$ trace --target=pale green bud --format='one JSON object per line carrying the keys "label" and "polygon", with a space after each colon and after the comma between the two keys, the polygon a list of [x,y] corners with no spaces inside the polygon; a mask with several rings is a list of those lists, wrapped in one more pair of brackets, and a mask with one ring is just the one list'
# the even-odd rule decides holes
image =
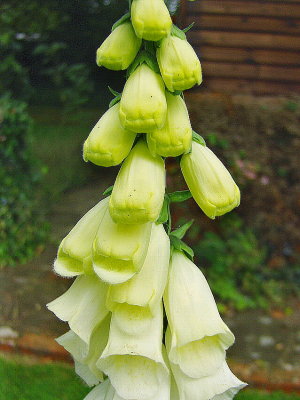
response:
{"label": "pale green bud", "polygon": [[151,221],[157,220],[161,210],[164,199],[165,187],[165,169],[164,162],[161,157],[155,157],[151,155],[145,142],[141,139],[135,146],[127,157],[120,170],[116,179],[110,199],[109,206],[110,214],[112,218],[116,223],[129,224],[142,224]]}
{"label": "pale green bud", "polygon": [[47,303],[47,308],[55,314],[60,319],[69,323],[70,328],[88,345],[93,331],[96,326],[104,320],[108,313],[108,311],[105,305],[107,293],[107,285],[100,280],[96,275],[84,275],[77,278],[68,290],[62,295],[48,304]]}
{"label": "pale green bud", "polygon": [[128,21],[123,23],[116,28],[112,32],[106,39],[98,49],[97,54],[96,60],[98,66],[103,66],[109,69],[114,70],[124,70],[128,68],[135,58],[140,48],[142,40],[136,36],[133,28],[131,23]]}
{"label": "pale green bud", "polygon": [[135,71],[131,74],[126,83],[123,91],[120,103],[120,120],[125,129],[140,133],[147,132],[157,128],[161,128],[164,124],[166,119],[167,109],[164,84],[160,75],[156,73],[144,63],[137,67]]}
{"label": "pale green bud", "polygon": [[240,192],[238,187],[235,183],[230,174],[223,164],[209,148],[193,141],[192,146],[192,152],[183,156],[181,160],[181,169],[187,184],[195,200],[199,206],[207,216],[213,219],[230,211],[240,204]]}
{"label": "pale green bud", "polygon": [[131,18],[133,26],[137,36],[146,40],[153,41],[157,41],[168,35],[171,29],[172,21],[168,10],[163,0],[133,0],[131,7]]}
{"label": "pale green bud", "polygon": [[126,158],[129,153],[135,139],[136,134],[123,128],[120,122],[119,113],[120,104],[118,103],[106,111],[104,115],[100,119],[92,130],[84,144],[83,153],[83,157],[85,161],[90,161],[99,166],[108,167],[118,165]]}
{"label": "pale green bud", "polygon": [[191,147],[192,135],[192,130],[187,109],[184,100],[179,96],[175,96],[167,92],[166,94],[167,104],[167,117],[165,125],[160,129],[156,129],[147,134],[147,141],[150,152],[154,155],[157,154],[166,157],[175,157],[180,155],[189,151]]}
{"label": "pale green bud", "polygon": [[190,261],[182,252],[174,251],[171,259],[168,283],[166,289],[164,296],[164,302],[170,329],[166,338],[168,339],[168,354],[170,361],[178,366],[184,374],[192,378],[198,378],[213,374],[222,364],[225,358],[225,354],[228,347],[232,345],[234,341],[234,336],[220,317],[216,304],[208,284],[204,276],[194,263]]}
{"label": "pale green bud", "polygon": [[63,240],[59,246],[57,258],[54,263],[54,271],[58,274],[65,277],[71,277],[89,273],[93,273],[92,264],[92,246],[100,223],[108,206],[108,199],[106,198],[101,201],[82,217],[70,232]]}
{"label": "pale green bud", "polygon": [[143,312],[140,314],[138,310],[133,309],[133,311],[129,308],[126,314],[115,311],[112,316],[108,342],[106,347],[97,363],[97,367],[105,373],[109,378],[112,385],[120,396],[125,399],[154,399],[168,400],[165,396],[159,396],[161,388],[167,388],[163,391],[169,392],[169,371],[163,359],[162,351],[163,316],[162,307],[162,303],[157,307],[153,317],[144,319]]}
{"label": "pale green bud", "polygon": [[160,46],[157,50],[157,60],[159,65],[160,71],[166,86],[171,92],[177,91],[182,91],[190,88],[197,84],[199,85],[202,81],[201,65],[197,56],[191,45],[186,40],[178,38],[179,37],[171,35],[162,40]]}
{"label": "pale green bud", "polygon": [[108,210],[107,210],[101,223],[93,245],[93,267],[95,272],[102,280],[111,284],[116,284],[125,282],[141,269],[146,256],[151,234],[152,223],[133,225],[116,224],[112,219]]}
{"label": "pale green bud", "polygon": [[138,273],[128,281],[122,284],[116,285],[110,285],[107,297],[107,308],[113,311],[119,306],[124,307],[131,305],[148,309],[153,315],[153,311],[161,300],[165,287],[167,281],[169,264],[170,250],[170,244],[169,239],[162,225],[158,225],[154,224],[152,230],[149,247],[145,261],[140,272]]}

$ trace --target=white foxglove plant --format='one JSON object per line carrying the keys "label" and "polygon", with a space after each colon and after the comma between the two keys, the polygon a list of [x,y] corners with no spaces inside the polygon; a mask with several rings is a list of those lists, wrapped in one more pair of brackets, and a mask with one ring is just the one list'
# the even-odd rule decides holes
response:
{"label": "white foxglove plant", "polygon": [[[230,211],[240,203],[240,191],[226,168],[205,144],[204,139],[193,131],[183,96],[182,91],[202,82],[201,67],[198,57],[186,38],[185,32],[174,25],[164,0],[129,0],[130,11],[114,24],[110,35],[97,50],[97,64],[113,70],[127,70],[127,81],[121,94],[110,89],[115,97],[84,143],[83,159],[105,168],[122,163],[114,185],[104,192],[105,197],[84,216],[61,242],[54,265],[55,272],[64,277],[74,277],[75,281],[66,293],[48,304],[48,308],[69,325],[69,330],[56,340],[73,356],[76,372],[92,389],[84,400],[231,400],[245,384],[232,374],[226,362],[226,351],[234,342],[233,335],[220,316],[213,295],[203,274],[193,262],[193,250],[181,240],[193,222],[188,222],[172,231],[170,203],[186,201],[192,196],[207,216],[213,219]],[[181,157],[180,165],[189,190],[167,193],[164,157]],[[176,1],[168,3],[174,9]]]}

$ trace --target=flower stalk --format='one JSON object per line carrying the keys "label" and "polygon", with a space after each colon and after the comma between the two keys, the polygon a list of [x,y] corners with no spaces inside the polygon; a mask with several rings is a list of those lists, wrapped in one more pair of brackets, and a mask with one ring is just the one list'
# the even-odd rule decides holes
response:
{"label": "flower stalk", "polygon": [[[182,240],[194,221],[188,221],[173,230],[172,224],[171,205],[193,198],[206,215],[213,219],[230,211],[240,203],[240,191],[223,164],[206,146],[204,139],[193,130],[182,92],[202,82],[200,61],[185,35],[192,25],[183,30],[174,25],[164,0],[129,0],[129,12],[114,24],[111,33],[97,51],[97,65],[114,70],[127,70],[127,80],[121,94],[110,89],[115,97],[88,136],[83,147],[83,159],[102,167],[121,165],[116,181],[103,193],[104,198],[87,213],[61,242],[54,265],[55,272],[62,276],[76,278],[69,290],[47,305],[49,309],[69,325],[69,331],[56,340],[73,356],[76,373],[93,389],[84,400],[230,400],[245,384],[233,375],[226,362],[226,351],[234,342],[233,335],[220,316],[213,295],[203,274],[193,261],[194,251]],[[167,193],[164,157],[180,157],[180,166],[189,190]],[[169,0],[167,4],[174,11],[178,6],[178,1]],[[164,328],[164,315],[168,324]]]}

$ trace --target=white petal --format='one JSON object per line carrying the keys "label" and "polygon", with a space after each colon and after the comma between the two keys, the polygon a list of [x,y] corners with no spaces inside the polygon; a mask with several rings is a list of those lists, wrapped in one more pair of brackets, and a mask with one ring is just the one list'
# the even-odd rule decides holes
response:
{"label": "white petal", "polygon": [[246,384],[239,380],[229,369],[225,361],[224,361],[223,365],[217,370],[215,374],[210,376],[194,379],[187,376],[181,371],[179,367],[171,363],[171,367],[175,378],[179,393],[179,400],[231,400],[237,392],[246,386]]}
{"label": "white petal", "polygon": [[93,246],[93,267],[95,272],[102,280],[111,284],[116,284],[125,282],[140,270],[144,262],[149,244],[151,232],[152,223],[133,225],[115,224],[111,217],[108,209],[99,227]]}
{"label": "white petal", "polygon": [[75,360],[74,361],[75,371],[77,375],[81,377],[87,385],[91,387],[92,386],[96,385],[99,383],[99,379],[96,378],[92,373],[87,365],[81,363]]}
{"label": "white petal", "polygon": [[97,365],[103,372],[109,376],[112,384],[120,396],[126,399],[150,399],[156,396],[163,381],[167,379],[168,371],[162,356],[162,308],[160,304],[153,318],[145,317],[144,314],[132,313],[131,309],[128,310],[127,321],[123,309],[121,313],[117,311],[113,313],[112,318],[108,343]]}
{"label": "white petal", "polygon": [[49,310],[55,313],[56,316],[62,320],[68,322],[71,329],[84,341],[88,344],[93,330],[105,317],[108,313],[105,304],[107,292],[107,285],[102,282],[95,275],[87,276],[84,275],[77,278],[69,289],[62,295],[47,305]]}
{"label": "white petal", "polygon": [[102,383],[94,388],[83,400],[106,400],[106,395],[108,388],[110,385],[110,383],[108,379]]}
{"label": "white petal", "polygon": [[105,211],[108,207],[109,198],[105,198],[84,215],[64,239],[60,244],[57,258],[54,263],[54,269],[57,274],[67,277],[71,277],[92,272],[92,246],[99,226]]}
{"label": "white petal", "polygon": [[70,330],[61,336],[56,339],[55,340],[69,352],[73,358],[80,362],[81,362],[87,357],[88,353],[88,347],[87,343],[82,340],[78,335],[71,330]]}
{"label": "white petal", "polygon": [[107,301],[107,306],[112,312],[118,304],[124,304],[125,306],[128,304],[144,307],[149,307],[150,310],[154,309],[161,300],[167,280],[170,254],[170,246],[169,239],[162,225],[153,224],[149,247],[145,261],[140,272],[138,273],[128,281],[122,284],[109,286]]}
{"label": "white petal", "polygon": [[172,362],[178,364],[184,373],[194,378],[210,375],[221,365],[225,357],[225,351],[234,341],[234,336],[222,320],[217,309],[215,301],[204,276],[198,268],[185,256],[179,252],[174,252],[171,261],[168,284],[164,296],[164,301],[169,324],[171,332],[171,336],[169,348],[169,357]]}
{"label": "white petal", "polygon": [[[64,347],[72,356],[78,364],[82,364],[88,367],[90,371],[94,376],[97,380],[97,383],[103,380],[103,375],[101,371],[97,368],[96,363],[101,355],[107,343],[109,334],[110,319],[110,315],[108,315],[99,326],[95,328],[91,336],[89,346],[72,331],[70,331],[55,340]],[[80,377],[85,381],[85,375]]]}

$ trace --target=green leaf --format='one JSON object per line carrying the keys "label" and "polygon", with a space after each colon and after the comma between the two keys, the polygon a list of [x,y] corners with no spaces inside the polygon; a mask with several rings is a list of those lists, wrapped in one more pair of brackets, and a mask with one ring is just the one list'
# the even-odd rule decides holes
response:
{"label": "green leaf", "polygon": [[113,99],[111,101],[109,104],[109,108],[110,108],[120,101],[121,97],[121,94],[120,94]]}
{"label": "green leaf", "polygon": [[137,56],[133,62],[130,66],[127,71],[127,77],[128,77],[135,71],[138,66],[144,64],[142,63],[146,63],[154,72],[159,73],[159,67],[155,56],[144,50],[140,51]]}
{"label": "green leaf", "polygon": [[181,242],[181,250],[184,251],[189,258],[193,261],[194,257],[194,252],[192,248],[182,241]]}
{"label": "green leaf", "polygon": [[125,14],[122,17],[114,23],[112,27],[112,31],[114,30],[123,23],[129,19],[130,19],[130,15],[131,16],[129,12]]}
{"label": "green leaf", "polygon": [[206,146],[206,142],[205,142],[204,138],[194,131],[192,133],[192,140],[204,146]]}
{"label": "green leaf", "polygon": [[118,92],[113,89],[109,86],[108,87],[109,91],[115,96],[119,96],[121,93]]}
{"label": "green leaf", "polygon": [[183,29],[183,32],[186,33],[194,26],[195,22],[192,22],[189,26]]}
{"label": "green leaf", "polygon": [[188,230],[191,226],[193,224],[194,220],[191,220],[189,221],[180,227],[175,230],[171,232],[171,235],[175,236],[180,239],[182,239],[185,235]]}
{"label": "green leaf", "polygon": [[175,203],[182,202],[187,200],[193,196],[189,190],[185,190],[183,191],[178,191],[171,193],[168,194],[169,198],[170,198],[170,202]]}
{"label": "green leaf", "polygon": [[169,218],[169,207],[170,201],[168,195],[165,195],[163,204],[159,217],[156,222],[156,224],[163,224],[167,222]]}
{"label": "green leaf", "polygon": [[111,194],[113,189],[113,184],[112,186],[108,187],[103,193],[104,196],[107,196]]}
{"label": "green leaf", "polygon": [[183,30],[182,30],[175,25],[173,23],[171,30],[171,35],[174,36],[175,36],[183,40],[186,40],[186,36]]}
{"label": "green leaf", "polygon": [[181,96],[183,92],[179,90],[174,90],[176,91],[172,92],[168,90],[167,91],[174,96],[180,95]]}
{"label": "green leaf", "polygon": [[170,238],[171,246],[175,249],[183,252],[193,261],[194,253],[191,247],[190,247],[180,239],[175,236],[171,233],[169,236]]}

